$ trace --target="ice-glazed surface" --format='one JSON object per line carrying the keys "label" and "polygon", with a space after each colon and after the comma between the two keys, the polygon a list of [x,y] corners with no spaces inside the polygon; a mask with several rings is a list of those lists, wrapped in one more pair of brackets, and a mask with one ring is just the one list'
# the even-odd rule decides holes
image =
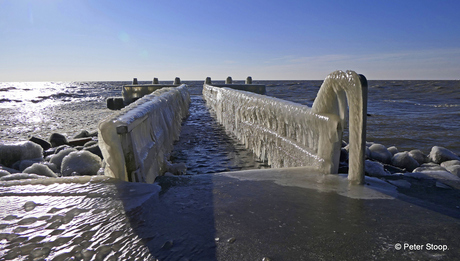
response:
{"label": "ice-glazed surface", "polygon": [[122,88],[122,94],[123,100],[125,104],[129,104],[140,98],[153,92],[164,87],[177,87],[173,85],[160,84],[156,85],[157,84],[151,84],[149,85],[124,85]]}
{"label": "ice-glazed surface", "polygon": [[0,250],[1,260],[154,260],[136,232],[135,212],[137,207],[141,206],[146,200],[157,200],[161,188],[157,185],[151,184],[137,184],[121,181],[104,176],[92,177],[81,177],[55,178],[36,180],[30,180],[3,182],[0,187]]}
{"label": "ice-glazed surface", "polygon": [[165,159],[173,148],[173,142],[178,139],[182,120],[187,115],[190,102],[190,96],[186,86],[182,85],[179,87],[163,88],[145,96],[100,122],[99,127],[99,142],[106,164],[104,173],[108,176],[118,178],[127,181],[138,181],[152,183],[157,176],[165,172]]}
{"label": "ice-glazed surface", "polygon": [[[329,75],[324,82],[319,92],[313,108],[303,105],[257,94],[212,86],[204,83],[203,94],[209,106],[215,111],[218,121],[224,125],[226,129],[234,134],[261,159],[267,160],[272,167],[312,166],[324,173],[337,173],[340,153],[342,135],[347,113],[346,108],[348,99],[350,106],[351,113],[361,115],[360,119],[352,118],[353,122],[350,126],[359,128],[351,132],[359,134],[363,142],[356,138],[350,139],[350,142],[360,142],[356,147],[358,152],[364,147],[365,135],[362,125],[365,124],[366,106],[367,100],[362,98],[363,94],[360,78],[355,72],[348,71],[346,72],[338,71]],[[363,153],[356,157],[364,157]],[[358,177],[360,183],[363,177]],[[356,148],[351,153],[356,153]],[[358,104],[357,108],[351,108]],[[360,171],[359,176],[364,174]]]}

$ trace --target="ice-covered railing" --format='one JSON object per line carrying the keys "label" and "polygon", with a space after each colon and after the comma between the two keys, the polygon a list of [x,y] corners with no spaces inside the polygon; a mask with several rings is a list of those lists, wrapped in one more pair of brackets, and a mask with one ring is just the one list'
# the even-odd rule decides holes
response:
{"label": "ice-covered railing", "polygon": [[185,84],[178,87],[168,87],[157,90],[150,94],[145,96],[100,122],[98,127],[99,135],[99,144],[106,163],[104,174],[127,181],[131,181],[153,183],[156,177],[164,173],[167,154],[173,149],[173,142],[179,138],[182,119],[187,115],[190,102],[190,95]]}
{"label": "ice-covered railing", "polygon": [[349,128],[350,135],[349,180],[355,183],[362,183],[364,178],[364,163],[366,116],[367,110],[367,82],[364,76],[359,75],[352,71],[337,71],[330,74],[323,83],[312,108],[292,102],[253,93],[226,88],[217,87],[204,83],[203,94],[208,104],[216,113],[218,121],[223,124],[226,129],[235,135],[262,160],[266,160],[273,167],[310,166],[324,173],[337,173],[338,169],[343,132],[347,116],[347,104],[349,104],[350,115]]}

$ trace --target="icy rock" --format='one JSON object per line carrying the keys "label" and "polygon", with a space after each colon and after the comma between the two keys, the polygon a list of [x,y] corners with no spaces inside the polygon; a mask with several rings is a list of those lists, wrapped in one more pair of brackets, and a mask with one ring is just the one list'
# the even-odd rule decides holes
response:
{"label": "icy rock", "polygon": [[82,130],[80,133],[75,136],[74,135],[74,139],[85,138],[85,137],[89,137],[89,132],[86,130]]}
{"label": "icy rock", "polygon": [[98,156],[102,159],[103,159],[103,156],[100,148],[98,144],[95,144],[95,145],[83,148],[85,149],[83,150],[86,150]]}
{"label": "icy rock", "polygon": [[51,144],[47,141],[37,137],[32,136],[29,140],[30,141],[35,143],[41,146],[45,151],[51,148]]}
{"label": "icy rock", "polygon": [[454,165],[446,167],[447,170],[452,174],[458,177],[460,177],[460,165]]}
{"label": "icy rock", "polygon": [[393,157],[391,161],[391,164],[397,167],[406,169],[410,172],[411,172],[420,165],[417,161],[410,156],[408,152],[399,152],[401,153],[396,153]]}
{"label": "icy rock", "polygon": [[174,164],[168,161],[166,161],[166,166],[167,172],[169,172],[173,174],[174,175],[182,175],[186,174],[187,167],[185,163],[178,163]]}
{"label": "icy rock", "polygon": [[418,150],[412,150],[409,152],[409,156],[410,156],[417,161],[420,165],[428,162],[428,158],[427,157],[422,151]]}
{"label": "icy rock", "polygon": [[425,163],[416,168],[413,172],[417,172],[432,171],[446,171],[446,169],[438,164],[432,163]]}
{"label": "icy rock", "polygon": [[43,158],[39,158],[37,159],[23,160],[19,162],[18,163],[18,167],[17,169],[21,172],[22,172],[27,168],[31,166],[36,163],[42,162],[43,160]]}
{"label": "icy rock", "polygon": [[45,165],[55,173],[60,173],[60,171],[57,167],[56,164],[45,161],[46,162],[41,162],[42,165]]}
{"label": "icy rock", "polygon": [[34,163],[33,165],[27,168],[23,171],[23,173],[36,174],[41,176],[52,177],[58,177],[47,165],[38,163]]}
{"label": "icy rock", "polygon": [[384,165],[379,162],[367,160],[366,159],[364,169],[366,174],[369,176],[374,177],[380,177],[392,175],[384,169]]}
{"label": "icy rock", "polygon": [[441,163],[440,165],[445,168],[447,168],[451,166],[460,165],[460,160],[449,160],[451,161],[446,161]]}
{"label": "icy rock", "polygon": [[70,148],[72,148],[71,146],[67,145],[61,145],[57,147],[56,146],[55,153],[56,154],[63,150]]}
{"label": "icy rock", "polygon": [[451,151],[445,148],[437,146],[433,146],[431,151],[429,155],[429,157],[431,161],[439,164],[445,161],[456,160],[460,160],[460,157],[455,154]]}
{"label": "icy rock", "polygon": [[0,177],[6,176],[11,174],[11,173],[5,170],[1,169],[0,170]]}
{"label": "icy rock", "polygon": [[22,180],[23,179],[34,179],[47,178],[44,176],[42,176],[34,174],[20,173],[14,173],[16,174],[12,174],[5,176],[1,177],[0,180],[1,181]]}
{"label": "icy rock", "polygon": [[57,147],[63,145],[68,144],[68,140],[67,139],[64,135],[58,133],[54,133],[50,136],[49,140],[51,144],[52,147]]}
{"label": "icy rock", "polygon": [[90,147],[98,144],[98,141],[92,140],[84,144],[84,147]]}
{"label": "icy rock", "polygon": [[0,170],[4,170],[12,174],[15,173],[20,173],[20,171],[12,168],[10,168],[3,166],[0,165]]}
{"label": "icy rock", "polygon": [[399,152],[397,148],[398,147],[392,146],[388,148],[388,150],[393,156],[397,153]]}
{"label": "icy rock", "polygon": [[43,148],[39,145],[30,141],[25,141],[27,142],[23,142],[12,144],[0,144],[0,164],[9,167],[11,167],[15,162],[27,159],[33,159],[42,157]]}
{"label": "icy rock", "polygon": [[76,174],[79,175],[97,175],[98,171],[101,167],[101,159],[96,155],[87,151],[84,150],[76,152],[72,152],[65,157],[62,162],[61,171],[62,176],[72,176]]}
{"label": "icy rock", "polygon": [[69,148],[65,149],[56,154],[54,154],[50,160],[50,164],[51,163],[55,164],[58,170],[62,169],[61,168],[61,165],[64,158],[64,157],[73,152],[77,151],[77,150],[72,148]]}
{"label": "icy rock", "polygon": [[370,158],[384,163],[386,164],[390,164],[392,157],[393,156],[384,145],[378,144],[373,144],[373,145],[369,147],[370,153]]}

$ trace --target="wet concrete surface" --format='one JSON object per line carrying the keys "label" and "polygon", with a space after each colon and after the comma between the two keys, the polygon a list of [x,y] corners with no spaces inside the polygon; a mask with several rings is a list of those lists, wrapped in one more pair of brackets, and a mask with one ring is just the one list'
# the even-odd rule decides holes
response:
{"label": "wet concrete surface", "polygon": [[[346,178],[336,175],[330,175],[325,180],[323,175],[316,175],[305,168],[291,169],[270,169],[174,177],[160,177],[157,182],[162,188],[159,199],[145,202],[132,217],[132,224],[140,224],[136,230],[153,256],[161,260],[454,260],[460,256],[459,220],[460,210],[436,205],[400,194],[394,187],[383,185],[376,179],[366,179],[368,186],[348,186]],[[411,245],[420,245],[423,250],[408,250]],[[443,250],[432,250],[430,244],[447,248]],[[399,242],[403,249],[397,250]]]}

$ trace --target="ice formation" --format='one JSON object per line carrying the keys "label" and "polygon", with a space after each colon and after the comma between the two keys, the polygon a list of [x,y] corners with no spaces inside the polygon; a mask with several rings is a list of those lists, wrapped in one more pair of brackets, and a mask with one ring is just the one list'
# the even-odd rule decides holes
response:
{"label": "ice formation", "polygon": [[41,158],[43,155],[43,150],[41,146],[37,144],[30,141],[22,142],[11,144],[0,144],[0,165],[11,167],[14,163],[21,160]]}
{"label": "ice formation", "polygon": [[182,119],[187,116],[190,102],[190,95],[185,84],[178,87],[171,87],[163,88],[145,96],[100,122],[98,127],[99,135],[99,144],[106,163],[104,174],[108,176],[118,178],[127,181],[137,181],[153,183],[155,178],[165,172],[165,158],[173,147],[173,142],[179,138]]}
{"label": "ice formation", "polygon": [[338,169],[342,136],[347,117],[347,107],[349,103],[350,117],[350,164],[349,179],[356,183],[362,183],[364,178],[364,171],[365,133],[367,106],[367,83],[364,77],[359,75],[352,71],[337,71],[330,74],[325,80],[312,107],[307,106],[275,98],[248,92],[216,87],[205,83],[203,87],[203,94],[208,104],[216,113],[217,119],[229,131],[234,134],[261,159],[266,160],[273,167],[311,166],[324,173],[337,173]]}
{"label": "ice formation", "polygon": [[96,175],[98,171],[101,167],[101,158],[98,156],[88,151],[83,150],[79,151],[72,152],[63,158],[62,162],[61,171],[62,176],[69,176]]}

